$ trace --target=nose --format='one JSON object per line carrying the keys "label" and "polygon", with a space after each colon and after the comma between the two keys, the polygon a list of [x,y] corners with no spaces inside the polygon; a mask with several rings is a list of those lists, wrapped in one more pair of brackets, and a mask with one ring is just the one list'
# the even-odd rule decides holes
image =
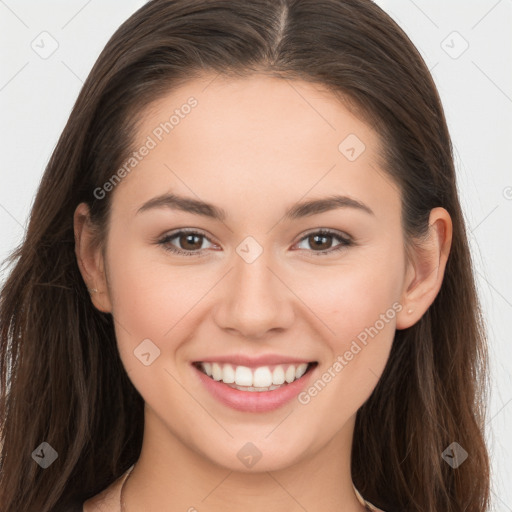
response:
{"label": "nose", "polygon": [[293,294],[277,271],[270,267],[277,267],[271,264],[264,251],[255,261],[249,263],[236,255],[232,271],[228,273],[220,291],[214,315],[215,322],[220,328],[246,339],[262,339],[270,332],[284,331],[294,324]]}

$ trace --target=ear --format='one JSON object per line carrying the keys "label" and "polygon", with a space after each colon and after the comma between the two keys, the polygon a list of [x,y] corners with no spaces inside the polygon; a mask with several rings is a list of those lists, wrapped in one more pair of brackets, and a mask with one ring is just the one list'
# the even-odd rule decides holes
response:
{"label": "ear", "polygon": [[423,315],[433,302],[441,287],[452,241],[452,224],[450,215],[444,208],[438,207],[431,210],[429,221],[429,230],[426,237],[413,246],[407,266],[401,300],[403,308],[397,316],[396,329],[405,329],[415,324]]}
{"label": "ear", "polygon": [[104,257],[99,244],[95,243],[95,230],[90,218],[89,208],[86,203],[80,203],[74,213],[75,252],[79,269],[91,296],[91,299],[95,307],[99,310],[107,313],[111,312],[112,307],[107,285]]}

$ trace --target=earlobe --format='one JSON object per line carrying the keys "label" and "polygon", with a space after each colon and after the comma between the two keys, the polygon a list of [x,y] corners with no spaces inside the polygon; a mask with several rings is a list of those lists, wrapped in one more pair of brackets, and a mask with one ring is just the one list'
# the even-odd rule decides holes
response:
{"label": "earlobe", "polygon": [[107,313],[111,312],[111,303],[108,291],[105,273],[105,267],[103,259],[103,255],[99,246],[94,243],[94,230],[90,220],[88,204],[82,203],[75,209],[74,220],[75,252],[79,269],[83,279],[91,296],[91,300],[96,308],[101,311]]}
{"label": "earlobe", "polygon": [[426,239],[414,243],[411,256],[411,261],[408,262],[401,302],[403,309],[397,317],[396,329],[405,329],[415,324],[423,315],[434,301],[441,288],[452,241],[452,224],[450,214],[443,208],[439,207],[431,210],[429,221],[429,231]]}

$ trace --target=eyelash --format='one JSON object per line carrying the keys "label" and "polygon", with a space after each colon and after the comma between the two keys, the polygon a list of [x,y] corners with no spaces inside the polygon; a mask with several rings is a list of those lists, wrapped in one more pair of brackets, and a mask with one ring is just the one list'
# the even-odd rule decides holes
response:
{"label": "eyelash", "polygon": [[[355,245],[353,240],[350,237],[341,235],[336,231],[325,229],[319,229],[319,230],[309,232],[298,241],[298,244],[313,235],[331,236],[341,242],[340,244],[333,249],[330,249],[322,251],[310,251],[316,256],[324,255],[337,252],[351,246]],[[183,234],[192,234],[201,236],[209,240],[207,236],[199,231],[195,230],[182,230],[166,235],[156,243],[164,247],[164,249],[175,254],[187,256],[200,256],[203,250],[195,251],[186,251],[170,245],[170,241]]]}

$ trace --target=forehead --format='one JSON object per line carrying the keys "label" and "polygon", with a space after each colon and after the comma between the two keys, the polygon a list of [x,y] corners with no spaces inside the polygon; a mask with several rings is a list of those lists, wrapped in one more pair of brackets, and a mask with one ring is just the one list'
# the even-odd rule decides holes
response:
{"label": "forehead", "polygon": [[[328,150],[331,155],[338,156],[339,144],[350,132],[367,142],[371,150],[376,149],[379,137],[371,128],[349,111],[341,101],[323,86],[298,80],[284,79],[256,74],[241,78],[233,78],[216,75],[208,75],[183,84],[155,102],[141,115],[143,122],[138,134],[139,139],[156,130],[158,139],[159,125],[171,120],[172,128],[161,135],[172,145],[172,139],[183,148],[187,147],[191,130],[195,135],[193,144],[197,145],[200,139],[205,145],[213,140],[219,144],[219,133],[238,143],[237,148],[257,149],[259,144],[271,145],[274,153],[281,151],[292,157],[287,150],[292,147],[299,158],[314,149],[321,151]],[[192,110],[186,104],[190,98],[194,98],[196,105]]]}
{"label": "forehead", "polygon": [[243,208],[261,207],[261,200],[289,202],[305,196],[323,195],[327,192],[365,195],[367,200],[380,203],[379,195],[396,192],[396,188],[379,164],[380,137],[369,126],[352,114],[340,100],[329,91],[316,84],[261,75],[233,78],[216,75],[206,75],[182,85],[151,104],[143,113],[136,138],[135,149],[149,144],[151,148],[121,185],[126,187],[133,199],[142,199],[171,190],[208,199],[217,204],[238,199]]}

